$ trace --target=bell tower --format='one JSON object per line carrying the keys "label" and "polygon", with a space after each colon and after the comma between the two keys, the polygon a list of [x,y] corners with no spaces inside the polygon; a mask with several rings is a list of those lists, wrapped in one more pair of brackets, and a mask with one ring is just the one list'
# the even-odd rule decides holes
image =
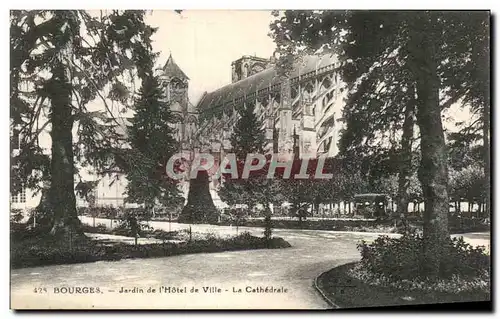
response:
{"label": "bell tower", "polygon": [[[175,62],[171,54],[161,71],[161,78],[164,89],[165,87],[165,92],[167,100],[173,104],[178,103],[178,107],[171,110],[181,112],[187,112],[189,80],[187,76]],[[177,105],[172,105],[172,107],[177,106]]]}
{"label": "bell tower", "polygon": [[171,54],[170,55],[165,64],[161,69],[160,80],[163,87],[165,96],[171,110],[177,117],[177,121],[174,126],[177,130],[177,139],[181,144],[182,150],[190,150],[194,133],[197,128],[197,121],[198,115],[194,106],[190,103],[188,95],[189,83],[189,78],[175,62]]}
{"label": "bell tower", "polygon": [[254,56],[250,56],[244,55],[239,59],[231,63],[232,71],[232,83],[234,83],[265,70],[270,64],[270,60]]}

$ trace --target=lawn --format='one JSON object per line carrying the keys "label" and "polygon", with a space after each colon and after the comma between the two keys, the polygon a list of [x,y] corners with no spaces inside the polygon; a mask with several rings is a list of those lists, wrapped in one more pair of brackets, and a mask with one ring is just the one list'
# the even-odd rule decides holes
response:
{"label": "lawn", "polygon": [[465,302],[482,301],[490,301],[491,297],[489,292],[479,291],[472,291],[456,293],[451,293],[434,291],[410,290],[405,290],[388,287],[370,285],[348,275],[348,271],[356,265],[356,263],[351,263],[334,268],[329,271],[322,274],[317,281],[319,289],[332,301],[341,308],[351,308],[374,307],[393,306],[427,304]]}
{"label": "lawn", "polygon": [[[275,248],[286,248],[291,246],[288,242],[279,237],[273,237],[268,242],[265,238],[253,236],[248,233],[243,233],[237,236],[222,238],[212,234],[204,235],[197,234],[190,236],[183,241],[171,241],[167,240],[162,243],[152,243],[137,245],[120,242],[114,242],[107,240],[94,240],[88,237],[84,237],[72,241],[58,240],[49,236],[26,230],[21,233],[12,233],[11,227],[11,268],[21,268],[60,264],[69,264],[91,262],[106,260],[110,261],[131,258],[147,258],[162,257],[186,254],[258,249]],[[178,238],[178,234],[164,234],[163,240],[167,237]]]}

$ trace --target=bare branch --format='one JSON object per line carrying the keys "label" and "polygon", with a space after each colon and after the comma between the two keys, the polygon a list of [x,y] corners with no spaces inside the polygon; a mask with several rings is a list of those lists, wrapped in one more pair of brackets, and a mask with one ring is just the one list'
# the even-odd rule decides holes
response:
{"label": "bare branch", "polygon": [[112,119],[117,125],[121,125],[117,120],[111,111],[111,110],[105,99],[100,92],[98,85],[95,82],[90,76],[87,71],[83,69],[77,65],[72,61],[69,61],[72,65],[76,67],[82,72],[86,75],[87,79],[88,80],[92,83],[96,90],[96,92],[104,103],[105,107]]}

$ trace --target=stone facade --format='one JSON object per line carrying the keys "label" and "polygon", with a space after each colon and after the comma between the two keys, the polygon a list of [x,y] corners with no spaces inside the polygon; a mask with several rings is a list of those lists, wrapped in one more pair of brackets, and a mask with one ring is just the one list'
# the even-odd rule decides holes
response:
{"label": "stone facade", "polygon": [[[213,92],[204,94],[197,106],[200,119],[199,140],[203,148],[211,151],[216,160],[232,149],[229,140],[232,129],[238,118],[238,110],[247,103],[255,103],[255,112],[263,123],[268,141],[267,151],[277,153],[288,158],[299,157],[335,156],[338,152],[337,146],[339,129],[342,124],[341,120],[344,94],[344,87],[336,70],[339,66],[336,57],[331,55],[305,56],[297,59],[289,76],[279,76],[271,60],[245,56],[232,63],[232,75],[233,82]],[[222,205],[217,196],[218,181],[212,181],[211,190],[212,196],[218,206]]]}
{"label": "stone facade", "polygon": [[[334,156],[337,152],[337,138],[344,94],[342,85],[336,72],[337,62],[334,56],[307,56],[299,59],[288,77],[279,77],[271,60],[246,55],[231,64],[232,83],[210,93],[205,93],[196,106],[190,103],[188,96],[189,78],[170,56],[164,66],[157,71],[165,91],[165,97],[170,103],[171,109],[177,117],[176,123],[172,124],[177,130],[177,139],[180,143],[180,151],[193,153],[195,149],[204,152],[209,152],[214,156],[217,164],[231,150],[230,139],[232,129],[238,118],[238,110],[247,103],[256,103],[255,111],[263,123],[268,143],[268,152],[285,154],[289,159],[293,156]],[[96,189],[96,206],[110,205],[122,207],[124,203],[124,191],[127,184],[126,177],[122,176],[112,183],[110,178],[102,178]],[[31,190],[27,190],[22,203],[19,195],[11,201],[13,207],[25,209],[33,208],[38,204],[39,196],[32,197]],[[210,192],[217,207],[225,206],[217,196],[218,180],[212,180],[210,188]],[[180,185],[185,198],[187,198],[189,183],[185,182]],[[84,201],[78,199],[78,206],[87,205]],[[86,176],[87,181],[93,176]],[[124,126],[128,125],[124,118]]]}
{"label": "stone facade", "polygon": [[177,118],[177,122],[173,125],[177,131],[177,139],[181,145],[181,150],[192,150],[192,146],[195,139],[195,134],[197,130],[198,114],[194,105],[190,102],[188,97],[189,79],[175,62],[171,55],[170,55],[164,67],[158,71],[161,83],[165,90],[165,95],[167,100],[170,104],[170,108]]}
{"label": "stone facade", "polygon": [[[175,123],[171,124],[176,131],[176,138],[180,145],[179,151],[190,152],[192,153],[197,129],[198,114],[194,105],[190,102],[188,97],[189,83],[189,78],[175,62],[171,54],[163,67],[156,70],[156,74],[160,77],[160,82],[164,90],[165,99],[169,104],[170,109],[175,117]],[[134,207],[138,205],[131,204],[125,204],[125,196],[124,194],[127,183],[125,176],[113,176],[113,183],[111,178],[105,176],[101,178],[96,190],[96,206]],[[187,198],[189,187],[189,183],[180,183],[179,186],[184,197]],[[126,134],[126,126],[130,125],[127,119],[123,119],[124,123],[123,134]]]}

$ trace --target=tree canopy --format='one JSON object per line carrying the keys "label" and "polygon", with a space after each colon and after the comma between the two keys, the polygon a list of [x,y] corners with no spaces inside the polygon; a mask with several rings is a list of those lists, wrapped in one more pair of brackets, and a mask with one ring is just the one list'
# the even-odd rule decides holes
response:
{"label": "tree canopy", "polygon": [[[289,65],[290,57],[299,52],[329,52],[338,56],[339,62],[338,71],[346,83],[347,95],[343,116],[346,120],[346,128],[342,135],[341,150],[346,151],[351,141],[354,146],[369,146],[372,140],[383,141],[386,133],[404,126],[404,121],[412,117],[411,108],[415,107],[415,123],[419,128],[420,158],[418,174],[425,202],[424,225],[426,271],[429,276],[435,276],[439,271],[439,253],[441,244],[448,234],[448,163],[441,114],[442,110],[459,101],[487,101],[489,93],[486,89],[487,78],[484,64],[489,50],[487,40],[489,17],[488,12],[410,11],[286,11],[275,13],[276,19],[271,25],[271,33],[277,45],[282,64]],[[407,154],[411,149],[403,138],[402,143]],[[406,134],[407,139],[413,138],[412,134]]]}
{"label": "tree canopy", "polygon": [[[69,230],[79,232],[79,223],[76,213],[74,175],[86,166],[97,171],[109,171],[115,164],[116,151],[123,144],[123,136],[117,133],[116,127],[121,125],[115,114],[129,106],[133,98],[133,86],[136,75],[143,77],[144,70],[136,66],[151,49],[151,36],[155,30],[144,22],[144,11],[128,11],[110,10],[92,14],[82,10],[15,10],[10,13],[11,35],[10,73],[11,79],[10,102],[11,129],[19,132],[21,139],[19,152],[13,155],[12,168],[13,193],[23,184],[36,188],[43,184],[50,185],[47,194],[53,222],[52,233],[63,233]],[[50,156],[44,152],[39,137],[49,131],[51,141]],[[104,110],[93,110],[90,103],[97,100],[104,105]]]}

